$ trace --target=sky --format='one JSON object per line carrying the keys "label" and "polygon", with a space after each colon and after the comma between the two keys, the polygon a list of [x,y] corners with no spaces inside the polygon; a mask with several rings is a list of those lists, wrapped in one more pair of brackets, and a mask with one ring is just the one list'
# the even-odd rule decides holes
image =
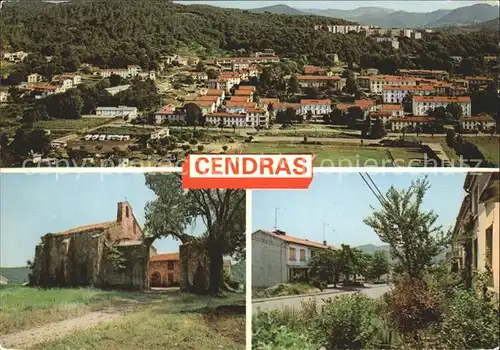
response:
{"label": "sky", "polygon": [[429,12],[441,9],[453,9],[472,5],[476,3],[483,3],[498,4],[498,1],[492,0],[469,1],[463,0],[450,0],[446,1],[436,0],[414,1],[405,0],[393,1],[378,1],[374,0],[370,1],[266,1],[262,0],[242,1],[212,1],[208,0],[192,1],[189,0],[185,1],[175,1],[186,4],[207,4],[219,7],[229,7],[247,9],[271,6],[281,4],[300,9],[334,9],[349,10],[361,7],[380,7],[411,12]]}
{"label": "sky", "polygon": [[[143,174],[123,174],[0,174],[0,267],[6,267],[25,266],[26,261],[34,257],[35,247],[40,241],[40,237],[47,233],[61,232],[79,226],[116,220],[117,202],[128,200],[139,223],[143,228],[145,223],[144,209],[147,202],[155,199],[155,194],[146,187]],[[160,253],[174,252],[178,251],[179,242],[171,238],[164,238],[155,241],[154,245]],[[203,225],[199,224],[188,229],[188,233],[199,234],[203,229]]]}
{"label": "sky", "polygon": [[[370,206],[380,209],[379,202],[364,182],[358,173],[315,173],[310,187],[306,190],[257,190],[252,192],[252,232],[259,229],[273,231],[275,223],[275,208],[278,208],[277,215],[277,228],[292,236],[322,243],[324,231],[327,244],[337,246],[341,244],[348,244],[352,246],[371,244],[378,246],[383,244],[373,230],[362,221],[365,217],[370,216],[373,211]],[[465,178],[465,174],[453,173],[431,173],[427,175],[431,186],[424,198],[423,205],[424,210],[434,210],[439,216],[437,225],[442,225],[445,230],[453,226],[464,196],[463,185]],[[406,174],[388,173],[370,174],[381,192],[385,194],[392,184],[399,189],[407,188],[413,180],[425,176],[419,173]],[[326,224],[325,231],[322,224]]]}

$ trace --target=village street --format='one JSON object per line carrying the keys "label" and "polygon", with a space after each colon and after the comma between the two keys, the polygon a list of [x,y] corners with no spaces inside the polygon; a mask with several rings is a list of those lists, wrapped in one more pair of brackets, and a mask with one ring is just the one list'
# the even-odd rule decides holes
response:
{"label": "village street", "polygon": [[318,306],[325,304],[325,300],[339,296],[360,292],[366,295],[370,298],[375,299],[382,297],[390,288],[389,286],[384,284],[385,285],[376,285],[366,288],[359,288],[356,290],[346,292],[339,290],[329,289],[315,295],[290,296],[273,298],[267,298],[270,300],[260,299],[252,302],[252,311],[254,314],[260,311],[266,311],[290,309],[300,309],[302,302],[315,298]]}

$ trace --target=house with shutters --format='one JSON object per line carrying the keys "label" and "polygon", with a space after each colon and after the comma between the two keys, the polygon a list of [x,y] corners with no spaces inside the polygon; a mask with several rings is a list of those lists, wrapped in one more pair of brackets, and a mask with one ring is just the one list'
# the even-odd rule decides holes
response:
{"label": "house with shutters", "polygon": [[278,230],[272,232],[261,230],[257,230],[252,235],[252,287],[269,287],[281,283],[292,282],[295,276],[303,274],[308,274],[310,260],[318,250],[325,249],[329,247],[325,241],[321,243],[299,238],[289,235],[285,232]]}

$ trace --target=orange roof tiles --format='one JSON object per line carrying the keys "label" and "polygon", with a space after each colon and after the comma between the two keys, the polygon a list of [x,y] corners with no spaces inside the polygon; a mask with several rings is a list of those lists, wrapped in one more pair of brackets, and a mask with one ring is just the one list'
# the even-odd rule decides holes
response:
{"label": "orange roof tiles", "polygon": [[250,108],[246,110],[248,111],[246,112],[253,113],[266,113],[266,110],[259,108]]}
{"label": "orange roof tiles", "polygon": [[205,95],[207,96],[199,96],[197,99],[197,101],[207,101],[218,102],[219,98],[218,96],[211,96]]}
{"label": "orange roof tiles", "polygon": [[263,104],[279,104],[280,102],[281,101],[277,98],[260,98],[260,103]]}
{"label": "orange roof tiles", "polygon": [[256,89],[256,87],[251,85],[240,85],[238,90],[250,90],[255,91]]}
{"label": "orange roof tiles", "polygon": [[302,104],[296,103],[276,103],[278,104],[274,104],[273,107],[275,109],[281,109],[285,110],[289,108],[296,109],[300,109],[301,105]]}
{"label": "orange roof tiles", "polygon": [[477,115],[479,116],[461,117],[460,120],[463,121],[478,121],[491,122],[495,122],[495,119],[488,115]]}
{"label": "orange roof tiles", "polygon": [[78,227],[72,229],[57,233],[54,234],[57,235],[66,235],[91,231],[102,231],[116,225],[116,224],[115,220],[111,222],[107,222],[95,224],[86,225]]}
{"label": "orange roof tiles", "polygon": [[256,107],[256,103],[252,102],[243,102],[231,101],[227,101],[226,103],[226,107],[241,107],[250,108],[254,108]]}
{"label": "orange roof tiles", "polygon": [[451,102],[464,103],[469,103],[471,102],[471,98],[467,96],[413,96],[412,98],[413,102],[446,102],[453,103]]}
{"label": "orange roof tiles", "polygon": [[198,100],[194,101],[186,101],[184,105],[191,103],[193,103],[199,106],[200,107],[210,107],[214,106],[215,103],[213,101],[209,101]]}
{"label": "orange roof tiles", "polygon": [[303,80],[329,80],[336,81],[341,80],[341,78],[337,76],[331,76],[313,75],[297,75],[296,77],[298,81]]}
{"label": "orange roof tiles", "polygon": [[332,103],[333,102],[329,99],[316,100],[314,99],[303,99],[300,104],[303,105],[331,105]]}
{"label": "orange roof tiles", "polygon": [[180,260],[180,254],[178,253],[164,253],[166,254],[162,254],[154,255],[150,257],[150,261],[154,262],[155,261],[176,261]]}
{"label": "orange roof tiles", "polygon": [[384,90],[395,90],[414,91],[434,91],[435,87],[431,85],[385,85],[381,88]]}
{"label": "orange roof tiles", "polygon": [[402,105],[394,104],[383,104],[376,106],[382,111],[392,111],[394,110],[403,111],[403,109],[404,109]]}
{"label": "orange roof tiles", "polygon": [[233,113],[225,112],[215,112],[217,113],[212,113],[207,115],[206,117],[217,117],[221,118],[225,117],[238,118],[246,118],[246,115],[244,114]]}
{"label": "orange roof tiles", "polygon": [[317,66],[309,65],[305,65],[304,68],[304,72],[307,76],[307,74],[311,74],[325,72],[326,70],[325,68]]}
{"label": "orange roof tiles", "polygon": [[433,120],[434,120],[434,118],[422,116],[414,116],[410,117],[394,117],[390,120],[392,121],[407,122],[429,122]]}
{"label": "orange roof tiles", "polygon": [[373,76],[369,76],[369,80],[372,81],[416,81],[419,79],[417,78],[407,77],[388,75],[371,75]]}
{"label": "orange roof tiles", "polygon": [[231,96],[230,101],[239,102],[248,102],[249,98],[248,96]]}
{"label": "orange roof tiles", "polygon": [[317,248],[327,248],[328,246],[322,244],[322,243],[311,241],[304,239],[298,238],[284,234],[277,234],[273,232],[261,231],[264,232],[264,233],[282,240],[286,242],[295,244],[307,246]]}
{"label": "orange roof tiles", "polygon": [[215,89],[208,89],[206,93],[207,96],[221,96],[225,93],[224,92],[223,90]]}
{"label": "orange roof tiles", "polygon": [[236,90],[234,94],[234,95],[239,96],[251,96],[253,93],[253,91],[249,90]]}

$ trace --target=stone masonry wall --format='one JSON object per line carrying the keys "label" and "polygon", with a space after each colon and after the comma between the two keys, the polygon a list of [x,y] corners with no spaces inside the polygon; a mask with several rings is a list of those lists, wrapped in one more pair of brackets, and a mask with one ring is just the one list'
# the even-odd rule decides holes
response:
{"label": "stone masonry wall", "polygon": [[189,243],[181,245],[179,248],[180,256],[180,289],[184,292],[193,292],[193,285],[195,274],[200,266],[202,272],[205,290],[208,290],[209,280],[209,260],[204,249],[198,245]]}
{"label": "stone masonry wall", "polygon": [[108,236],[111,242],[115,242],[127,240],[142,240],[142,232],[140,227],[136,220],[131,207],[127,202],[119,202],[117,208],[117,225],[113,227],[108,230]]}

